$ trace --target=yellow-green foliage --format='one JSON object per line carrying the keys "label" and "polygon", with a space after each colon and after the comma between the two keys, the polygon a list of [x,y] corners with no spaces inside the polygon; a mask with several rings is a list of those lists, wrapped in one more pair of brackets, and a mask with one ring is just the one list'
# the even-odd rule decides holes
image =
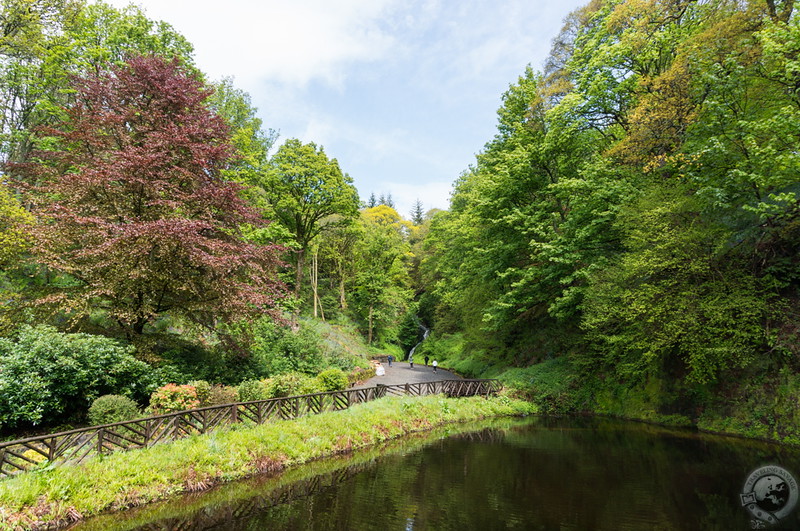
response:
{"label": "yellow-green foliage", "polygon": [[75,511],[84,517],[168,497],[173,494],[207,487],[219,482],[245,477],[258,471],[275,470],[336,453],[364,447],[406,434],[453,422],[463,422],[485,418],[536,413],[535,407],[528,403],[512,400],[505,397],[450,399],[439,396],[388,398],[356,406],[350,409],[248,428],[222,430],[147,449],[115,454],[90,460],[81,465],[57,467],[0,481],[0,526],[28,528],[34,523],[62,520]]}
{"label": "yellow-green foliage", "polygon": [[27,226],[33,224],[33,216],[22,207],[13,195],[6,184],[0,182],[0,264],[6,263],[27,247],[30,242]]}
{"label": "yellow-green foliage", "polygon": [[333,368],[321,372],[316,378],[321,391],[333,391],[342,390],[346,388],[348,384],[348,376],[341,369]]}

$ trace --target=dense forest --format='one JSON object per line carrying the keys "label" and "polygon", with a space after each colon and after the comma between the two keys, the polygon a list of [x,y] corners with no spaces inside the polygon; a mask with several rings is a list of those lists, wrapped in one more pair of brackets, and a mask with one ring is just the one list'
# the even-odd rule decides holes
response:
{"label": "dense forest", "polygon": [[4,174],[0,194],[0,430],[79,420],[96,397],[117,393],[144,406],[151,393],[169,383],[231,398],[223,383],[250,399],[333,369],[349,373],[380,352],[403,357],[431,329],[419,351],[468,376],[497,377],[550,412],[592,411],[797,442],[800,357],[798,291],[800,96],[800,26],[791,1],[594,0],[567,17],[540,72],[529,66],[502,96],[496,135],[455,182],[448,211],[426,211],[419,201],[406,218],[395,210],[390,194],[360,200],[351,178],[320,145],[280,137],[260,121],[249,97],[229,80],[209,81],[193,62],[191,44],[170,26],[147,19],[139,10],[70,0],[3,0],[0,22],[0,153]]}
{"label": "dense forest", "polygon": [[429,310],[442,348],[461,350],[461,365],[477,373],[492,365],[525,368],[505,373],[555,410],[592,410],[777,438],[797,436],[798,364],[798,167],[800,27],[791,1],[630,1],[594,1],[568,17],[541,72],[529,69],[504,93],[496,136],[455,184],[450,211],[435,216],[425,241],[421,275],[426,289],[422,306]]}

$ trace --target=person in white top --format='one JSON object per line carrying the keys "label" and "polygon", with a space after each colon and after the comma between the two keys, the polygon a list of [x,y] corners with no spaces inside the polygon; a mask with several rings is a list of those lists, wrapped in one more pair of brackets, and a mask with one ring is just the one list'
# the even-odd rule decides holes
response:
{"label": "person in white top", "polygon": [[437,372],[437,368],[438,364],[437,360],[433,360],[432,367],[433,365],[433,371],[434,373]]}

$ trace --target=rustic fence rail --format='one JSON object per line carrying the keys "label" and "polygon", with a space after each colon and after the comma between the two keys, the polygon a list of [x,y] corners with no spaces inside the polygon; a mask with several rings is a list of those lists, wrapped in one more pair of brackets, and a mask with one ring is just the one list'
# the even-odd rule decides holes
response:
{"label": "rustic fence rail", "polygon": [[0,443],[0,478],[27,471],[44,463],[78,463],[91,456],[110,453],[114,451],[148,447],[162,442],[208,432],[218,427],[237,423],[262,424],[272,420],[292,419],[307,415],[346,409],[355,404],[366,402],[387,396],[402,395],[422,396],[432,394],[443,394],[456,397],[494,394],[502,387],[497,380],[444,380],[424,383],[393,385],[379,385],[375,387],[345,390],[206,407],[167,414]]}

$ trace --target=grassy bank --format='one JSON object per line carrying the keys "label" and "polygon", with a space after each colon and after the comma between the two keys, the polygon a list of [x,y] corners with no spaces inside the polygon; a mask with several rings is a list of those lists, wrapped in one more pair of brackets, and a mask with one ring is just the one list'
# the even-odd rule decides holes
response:
{"label": "grassy bank", "polygon": [[377,461],[394,456],[414,454],[426,447],[439,442],[442,438],[455,437],[468,434],[471,441],[474,433],[486,430],[505,430],[537,421],[531,418],[511,417],[502,417],[462,423],[449,423],[430,430],[413,433],[351,453],[339,455],[288,468],[279,475],[262,475],[222,485],[198,495],[188,494],[173,497],[163,502],[149,504],[132,510],[109,513],[91,519],[79,525],[80,531],[129,531],[143,528],[154,529],[188,529],[192,524],[199,528],[216,529],[215,525],[223,527],[239,515],[257,508],[268,508],[300,496],[305,497],[310,491],[323,490],[347,480],[357,474],[374,466]]}
{"label": "grassy bank", "polygon": [[252,427],[236,427],[151,448],[92,459],[80,465],[45,468],[0,482],[0,528],[36,529],[55,522],[65,523],[101,513],[140,505],[181,493],[207,489],[216,484],[262,473],[279,471],[285,467],[375,444],[410,433],[450,423],[471,421],[492,417],[535,413],[536,409],[531,404],[502,397],[490,398],[449,399],[439,396],[390,398],[356,406],[348,410]]}

